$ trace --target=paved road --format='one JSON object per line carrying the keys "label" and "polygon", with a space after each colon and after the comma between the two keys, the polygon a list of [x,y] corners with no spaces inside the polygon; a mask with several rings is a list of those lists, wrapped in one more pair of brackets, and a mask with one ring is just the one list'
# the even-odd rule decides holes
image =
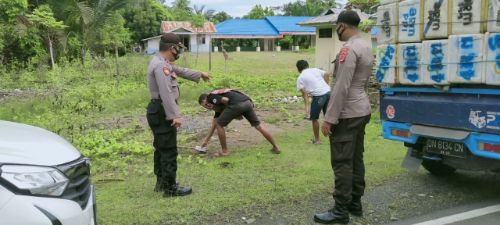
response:
{"label": "paved road", "polygon": [[423,216],[393,223],[389,225],[460,225],[500,225],[500,200],[489,200],[482,203],[467,205],[462,206],[433,213]]}
{"label": "paved road", "polygon": [[485,225],[496,225],[500,224],[500,212],[496,212],[498,213],[491,214],[484,216],[472,219],[466,220],[461,222],[453,223],[453,225],[480,225],[478,224]]}

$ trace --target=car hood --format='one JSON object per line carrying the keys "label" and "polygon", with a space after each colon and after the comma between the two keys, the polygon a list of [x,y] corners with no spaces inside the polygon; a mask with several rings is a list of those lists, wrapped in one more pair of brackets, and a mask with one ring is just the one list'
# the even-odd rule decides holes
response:
{"label": "car hood", "polygon": [[81,155],[78,150],[63,138],[51,132],[37,127],[0,120],[0,163],[26,164],[33,165],[54,166],[70,162],[79,158]]}

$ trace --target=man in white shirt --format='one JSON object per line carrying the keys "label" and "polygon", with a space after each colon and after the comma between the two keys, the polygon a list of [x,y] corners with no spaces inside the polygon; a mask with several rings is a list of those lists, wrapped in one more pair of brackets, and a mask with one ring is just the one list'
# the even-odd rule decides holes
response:
{"label": "man in white shirt", "polygon": [[[330,92],[331,88],[328,84],[329,80],[329,74],[322,70],[315,68],[309,68],[308,62],[304,60],[299,60],[296,64],[297,69],[301,73],[297,79],[297,90],[301,92],[304,99],[306,117],[310,119],[312,122],[314,137],[311,141],[312,144],[320,144],[321,142],[319,135],[319,124],[318,119],[322,110],[325,115],[330,97]],[[312,96],[312,101],[310,104],[310,111],[308,110],[309,104],[309,95]]]}

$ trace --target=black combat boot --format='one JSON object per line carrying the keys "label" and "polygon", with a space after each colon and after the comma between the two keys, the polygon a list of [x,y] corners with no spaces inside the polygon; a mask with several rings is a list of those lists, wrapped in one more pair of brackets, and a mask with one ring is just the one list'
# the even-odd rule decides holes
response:
{"label": "black combat boot", "polygon": [[164,191],[164,197],[168,197],[183,196],[188,195],[192,193],[192,188],[190,187],[182,187],[177,184],[172,186],[170,186],[172,187]]}
{"label": "black combat boot", "polygon": [[336,203],[334,208],[329,210],[326,212],[315,214],[314,219],[315,222],[325,224],[348,224],[350,219],[349,218],[349,213],[346,205]]}
{"label": "black combat boot", "polygon": [[353,216],[362,217],[363,215],[362,205],[361,200],[361,196],[352,196],[352,200],[347,207],[348,207],[348,209],[349,213],[353,215]]}

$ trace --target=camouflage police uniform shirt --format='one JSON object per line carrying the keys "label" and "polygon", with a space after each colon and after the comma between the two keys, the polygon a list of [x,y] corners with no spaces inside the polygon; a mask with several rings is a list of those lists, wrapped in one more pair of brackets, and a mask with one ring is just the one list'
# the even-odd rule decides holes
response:
{"label": "camouflage police uniform shirt", "polygon": [[177,101],[179,97],[179,91],[177,79],[177,76],[197,82],[199,82],[202,75],[201,72],[191,70],[186,68],[182,68],[172,64],[159,54],[156,54],[150,62],[148,68],[148,73],[147,75],[149,91],[152,99],[161,99],[166,115],[166,120],[172,120],[181,117],[181,114],[177,105]]}
{"label": "camouflage police uniform shirt", "polygon": [[361,117],[366,116],[371,114],[371,107],[366,89],[372,70],[374,59],[371,46],[358,35],[350,38],[344,45],[337,56],[334,74],[334,79],[331,96],[325,116],[325,120],[331,124],[338,124],[338,119],[344,119]]}

